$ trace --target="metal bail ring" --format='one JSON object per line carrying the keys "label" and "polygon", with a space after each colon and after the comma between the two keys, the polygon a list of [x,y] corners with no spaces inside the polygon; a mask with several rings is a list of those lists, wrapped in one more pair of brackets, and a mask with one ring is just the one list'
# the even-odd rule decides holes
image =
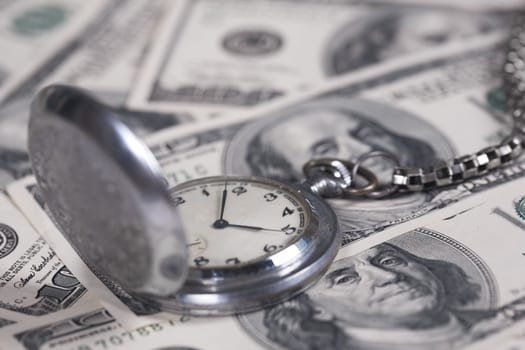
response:
{"label": "metal bail ring", "polygon": [[[312,179],[315,175],[321,172],[327,173],[331,175],[333,179],[339,179],[337,182],[344,196],[361,196],[366,195],[372,192],[377,188],[378,184],[377,178],[373,172],[362,166],[352,175],[356,165],[351,161],[334,158],[319,158],[308,161],[303,167],[303,172],[308,179]],[[354,182],[353,179],[358,175],[362,177],[368,182],[365,186],[357,187],[353,187]]]}
{"label": "metal bail ring", "polygon": [[[379,157],[388,159],[392,161],[396,167],[400,166],[400,162],[398,158],[394,155],[390,153],[378,150],[376,150],[363,154],[356,159],[355,165],[352,169],[352,177],[356,176],[362,168],[362,163],[370,158]],[[366,194],[369,198],[383,198],[397,191],[398,187],[397,185],[392,185],[386,186],[381,189],[372,191]]]}

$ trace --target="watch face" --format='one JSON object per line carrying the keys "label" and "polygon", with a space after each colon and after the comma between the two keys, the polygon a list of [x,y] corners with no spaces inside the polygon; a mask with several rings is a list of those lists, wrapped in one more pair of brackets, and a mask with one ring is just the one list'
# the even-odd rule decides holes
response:
{"label": "watch face", "polygon": [[241,266],[261,260],[286,248],[299,239],[308,225],[311,217],[311,209],[302,196],[295,191],[275,182],[254,178],[214,177],[192,181],[176,187],[169,191],[184,225],[189,255],[189,265],[194,267],[208,268]]}

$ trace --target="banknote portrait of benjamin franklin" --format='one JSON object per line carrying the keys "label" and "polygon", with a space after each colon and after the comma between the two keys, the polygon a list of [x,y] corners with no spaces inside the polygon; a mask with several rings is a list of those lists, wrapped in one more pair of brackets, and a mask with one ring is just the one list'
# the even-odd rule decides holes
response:
{"label": "banknote portrait of benjamin franklin", "polygon": [[404,7],[399,5],[393,6],[384,5],[371,8],[369,13],[347,23],[334,32],[325,49],[324,65],[327,75],[339,75],[355,70],[364,66],[380,62],[393,58],[456,41],[492,32],[505,26],[505,16],[496,14],[484,14],[456,11],[444,9],[428,9],[411,6]]}
{"label": "banknote portrait of benjamin franklin", "polygon": [[[246,175],[256,175],[273,178],[287,182],[297,182],[304,178],[301,167],[308,161],[316,158],[331,157],[353,160],[370,151],[379,150],[395,155],[403,166],[421,166],[433,164],[440,159],[449,159],[455,154],[449,143],[433,126],[413,115],[397,109],[366,100],[328,97],[295,106],[285,110],[277,115],[273,115],[250,124],[238,133],[226,149],[225,166],[227,172]],[[428,210],[430,202],[434,195],[429,192],[395,196],[380,200],[355,199],[331,200],[330,203],[336,212],[346,234],[345,243],[353,240],[355,236],[367,235],[397,222],[401,222],[422,214]],[[383,158],[372,158],[365,165],[387,184],[390,179],[393,164]]]}
{"label": "banknote portrait of benjamin franklin", "polygon": [[[408,233],[391,241],[377,245],[361,253],[335,261],[318,283],[299,297],[260,312],[239,317],[242,325],[259,341],[274,348],[303,349],[449,349],[466,344],[488,332],[505,325],[494,321],[498,312],[496,308],[497,294],[491,273],[482,260],[465,247],[439,233],[427,230],[420,230]],[[431,248],[434,254],[428,256]],[[484,332],[476,332],[479,327]]]}

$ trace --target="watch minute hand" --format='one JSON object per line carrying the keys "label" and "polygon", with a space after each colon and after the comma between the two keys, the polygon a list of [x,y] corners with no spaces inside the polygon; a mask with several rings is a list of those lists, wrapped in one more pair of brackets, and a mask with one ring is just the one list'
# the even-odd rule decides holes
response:
{"label": "watch minute hand", "polygon": [[228,226],[231,227],[241,228],[255,230],[259,231],[262,230],[279,232],[283,232],[281,230],[264,228],[263,227],[247,225],[234,224],[228,223]]}

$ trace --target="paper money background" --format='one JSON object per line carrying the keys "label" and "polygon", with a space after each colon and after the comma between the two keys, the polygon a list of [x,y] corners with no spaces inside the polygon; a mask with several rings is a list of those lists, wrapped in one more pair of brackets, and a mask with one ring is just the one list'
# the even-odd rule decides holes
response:
{"label": "paper money background", "polygon": [[[0,185],[4,191],[0,196],[0,349],[322,349],[388,349],[525,348],[525,280],[522,273],[525,266],[525,164],[523,158],[508,167],[453,188],[378,200],[330,200],[344,231],[343,247],[329,270],[314,288],[297,298],[253,314],[211,319],[169,314],[137,299],[91,271],[53,224],[33,177],[26,143],[30,103],[38,89],[54,82],[82,87],[112,106],[127,126],[145,140],[161,164],[169,187],[197,177],[221,174],[261,175],[287,181],[300,181],[302,165],[311,158],[330,156],[352,159],[374,149],[396,154],[404,165],[423,165],[475,151],[497,142],[510,131],[502,109],[501,68],[509,22],[515,12],[525,8],[524,1],[414,1],[176,0],[0,0]],[[388,166],[378,161],[368,165],[382,177],[388,177]]]}

